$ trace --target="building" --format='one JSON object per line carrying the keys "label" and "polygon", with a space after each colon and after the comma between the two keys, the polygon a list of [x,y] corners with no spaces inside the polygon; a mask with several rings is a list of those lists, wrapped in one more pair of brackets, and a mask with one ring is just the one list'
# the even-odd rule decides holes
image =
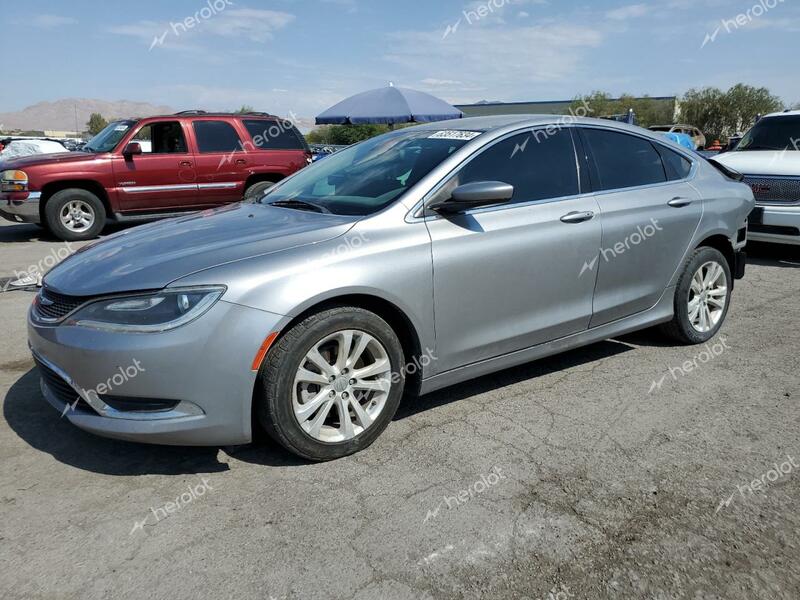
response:
{"label": "building", "polygon": [[[574,100],[557,100],[552,101],[508,102],[490,102],[484,101],[474,104],[468,104],[456,105],[457,108],[464,112],[466,117],[508,114],[567,114]],[[652,100],[670,109],[674,116],[678,111],[678,98],[673,96],[661,97],[638,98],[637,100]],[[610,101],[617,101],[617,98]]]}

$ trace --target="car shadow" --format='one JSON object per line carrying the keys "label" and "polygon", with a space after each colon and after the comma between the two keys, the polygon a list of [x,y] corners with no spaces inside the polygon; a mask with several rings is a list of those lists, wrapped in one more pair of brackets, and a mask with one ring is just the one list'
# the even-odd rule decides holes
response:
{"label": "car shadow", "polygon": [[747,260],[748,264],[763,266],[779,267],[784,268],[800,268],[800,246],[759,242],[748,242],[746,249],[748,255]]}

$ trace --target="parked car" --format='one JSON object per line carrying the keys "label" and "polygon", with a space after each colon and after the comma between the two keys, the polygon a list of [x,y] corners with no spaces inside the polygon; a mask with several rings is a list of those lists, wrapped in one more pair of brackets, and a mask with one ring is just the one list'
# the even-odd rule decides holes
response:
{"label": "parked car", "polygon": [[640,128],[591,118],[560,126],[556,117],[514,115],[428,124],[388,133],[342,150],[280,182],[259,200],[122,231],[67,258],[47,274],[28,316],[29,344],[40,369],[44,397],[78,427],[110,437],[164,444],[217,445],[249,443],[255,422],[289,450],[311,460],[330,460],[366,448],[389,425],[406,388],[423,394],[504,368],[658,324],[679,343],[704,344],[720,330],[729,308],[734,279],[744,276],[745,222],[754,205],[752,191],[697,155]]}
{"label": "parked car", "polygon": [[691,137],[686,134],[671,132],[662,132],[661,135],[673,142],[681,146],[690,150],[695,150],[695,146],[694,142]]}
{"label": "parked car", "polygon": [[238,201],[256,199],[268,188],[311,162],[311,155],[303,137],[291,123],[265,113],[228,114],[187,111],[171,115],[114,121],[87,143],[81,152],[49,156],[21,158],[0,162],[0,215],[12,221],[40,223],[62,240],[86,240],[97,236],[107,222],[141,222]]}
{"label": "parked car", "polygon": [[650,131],[684,134],[692,138],[696,150],[701,150],[705,149],[707,142],[706,138],[702,131],[696,127],[684,124],[677,124],[673,125],[658,125],[649,127]]}
{"label": "parked car", "polygon": [[0,161],[6,161],[17,157],[37,155],[62,153],[67,152],[66,147],[58,141],[41,139],[3,139],[0,151]]}
{"label": "parked car", "polygon": [[789,111],[765,116],[754,125],[731,151],[718,155],[715,160],[745,175],[744,180],[753,190],[756,200],[756,208],[749,220],[749,236],[751,240],[796,245],[800,245],[800,111]]}

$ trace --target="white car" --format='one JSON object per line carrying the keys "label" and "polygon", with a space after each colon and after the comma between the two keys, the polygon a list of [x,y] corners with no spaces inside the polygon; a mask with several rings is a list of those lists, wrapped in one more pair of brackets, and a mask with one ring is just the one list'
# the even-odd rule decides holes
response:
{"label": "white car", "polygon": [[676,124],[674,125],[658,125],[649,127],[650,130],[655,132],[684,134],[689,136],[694,144],[694,149],[699,150],[705,149],[707,143],[706,138],[702,131],[696,127],[690,125],[680,124]]}
{"label": "white car", "polygon": [[6,160],[23,156],[53,153],[61,153],[69,151],[60,143],[52,140],[28,139],[12,139],[0,152],[0,160]]}
{"label": "white car", "polygon": [[748,240],[800,245],[800,111],[795,110],[767,115],[748,131],[734,150],[715,156],[714,160],[745,175],[744,181],[752,188],[757,202],[756,207],[749,219]]}

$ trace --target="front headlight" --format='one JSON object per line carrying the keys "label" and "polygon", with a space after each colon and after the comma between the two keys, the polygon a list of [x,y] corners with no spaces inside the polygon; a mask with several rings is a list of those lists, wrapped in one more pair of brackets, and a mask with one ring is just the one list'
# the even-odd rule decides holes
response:
{"label": "front headlight", "polygon": [[226,287],[217,286],[201,288],[170,289],[155,293],[124,297],[109,298],[92,303],[79,310],[66,321],[65,325],[83,326],[118,332],[146,333],[161,332],[176,328],[197,318],[210,309],[225,291]]}
{"label": "front headlight", "polygon": [[0,173],[0,191],[7,192],[13,192],[26,191],[28,187],[28,176],[24,171],[18,170],[7,170]]}

